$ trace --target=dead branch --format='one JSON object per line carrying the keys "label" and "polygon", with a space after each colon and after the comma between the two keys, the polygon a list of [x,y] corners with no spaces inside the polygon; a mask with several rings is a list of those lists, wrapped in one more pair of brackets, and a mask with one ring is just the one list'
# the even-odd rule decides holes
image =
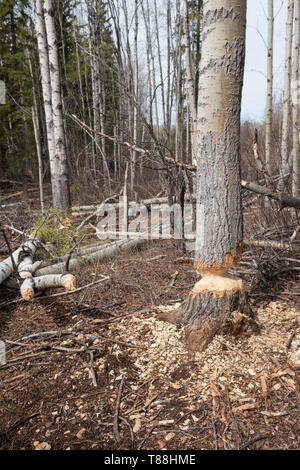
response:
{"label": "dead branch", "polygon": [[256,183],[248,182],[244,180],[241,180],[241,187],[248,189],[253,192],[266,196],[277,201],[281,204],[281,209],[288,207],[292,207],[298,210],[300,209],[300,199],[281,192],[276,193],[272,192],[269,188],[260,185]]}

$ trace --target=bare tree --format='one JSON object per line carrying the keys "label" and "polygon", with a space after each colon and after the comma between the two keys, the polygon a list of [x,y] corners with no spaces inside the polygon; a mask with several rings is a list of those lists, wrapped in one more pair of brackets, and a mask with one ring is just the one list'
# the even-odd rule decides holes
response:
{"label": "bare tree", "polygon": [[293,169],[292,188],[292,192],[293,196],[298,197],[299,189],[299,101],[298,103],[299,95],[299,56],[300,34],[300,0],[295,0],[295,18],[294,25],[295,23],[294,38],[294,57],[292,77],[293,83],[293,91],[292,102],[293,108],[292,112],[293,118]]}
{"label": "bare tree", "polygon": [[194,65],[192,61],[191,45],[190,36],[190,27],[188,7],[188,1],[184,0],[183,4],[184,8],[184,29],[185,49],[186,69],[188,86],[189,96],[189,106],[191,117],[191,133],[192,163],[196,165],[196,154],[197,142],[196,138],[197,112],[197,106],[195,90],[195,86]]}
{"label": "bare tree", "polygon": [[54,163],[57,168],[57,190],[53,197],[53,202],[54,206],[62,210],[66,210],[71,206],[69,184],[69,176],[65,135],[63,115],[63,106],[61,92],[61,83],[59,66],[57,42],[54,18],[53,4],[53,0],[45,0],[44,5],[44,14],[47,38],[50,74],[51,86],[51,96],[53,123],[53,127],[55,144],[55,161]]}
{"label": "bare tree", "polygon": [[273,41],[274,19],[274,15],[273,0],[268,0],[268,48],[267,71],[267,92],[266,115],[266,131],[265,152],[266,170],[270,175],[271,159],[272,130],[273,114]]}
{"label": "bare tree", "polygon": [[292,51],[293,16],[294,8],[294,0],[288,0],[288,8],[286,29],[285,50],[285,72],[284,85],[282,129],[281,144],[281,154],[280,177],[279,188],[282,190],[287,182],[290,175],[291,163],[289,156],[289,124],[290,110],[291,88],[291,73]]}

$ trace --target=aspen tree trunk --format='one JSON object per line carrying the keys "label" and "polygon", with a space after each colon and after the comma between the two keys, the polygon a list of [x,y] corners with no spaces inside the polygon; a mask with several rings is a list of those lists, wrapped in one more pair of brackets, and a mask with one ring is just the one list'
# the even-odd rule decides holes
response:
{"label": "aspen tree trunk", "polygon": [[38,114],[37,97],[36,89],[34,79],[33,71],[32,67],[30,54],[27,48],[25,51],[26,58],[27,57],[32,84],[33,105],[32,108],[32,118],[36,148],[38,160],[38,167],[39,187],[41,210],[43,214],[44,211],[44,202],[43,179],[43,170],[42,155],[41,138],[39,122]]}
{"label": "aspen tree trunk", "polygon": [[98,160],[95,165],[95,167],[101,167],[101,159],[100,154],[101,144],[102,140],[99,134],[100,131],[101,133],[100,98],[101,89],[100,82],[99,57],[97,47],[97,17],[96,4],[95,0],[86,0],[87,7],[88,11],[88,20],[90,36],[90,42],[89,40],[90,48],[91,74],[92,80],[92,89],[93,111],[93,127],[95,131],[96,147],[95,152]]}
{"label": "aspen tree trunk", "polygon": [[39,188],[40,200],[41,208],[41,212],[44,213],[44,202],[43,179],[43,167],[42,158],[41,137],[38,116],[36,100],[35,96],[34,95],[34,100],[32,108],[32,119],[33,123],[36,146],[38,161],[38,166]]}
{"label": "aspen tree trunk", "polygon": [[265,154],[266,169],[269,175],[270,174],[271,164],[271,155],[272,133],[273,111],[273,39],[274,21],[273,0],[268,0],[268,49],[267,72],[267,92],[266,115],[266,131]]}
{"label": "aspen tree trunk", "polygon": [[178,321],[186,326],[187,340],[190,348],[203,351],[207,346],[216,332],[220,330],[228,316],[235,310],[243,309],[246,304],[242,280],[229,275],[226,271],[240,260],[242,255],[242,211],[240,181],[240,112],[243,77],[245,48],[246,10],[246,0],[208,0],[204,2],[202,55],[199,88],[198,121],[197,187],[197,201],[195,261],[195,268],[202,278],[195,286],[178,311],[164,318],[170,321]]}
{"label": "aspen tree trunk", "polygon": [[43,100],[46,124],[46,129],[48,150],[50,166],[53,205],[56,198],[56,194],[58,194],[59,190],[58,168],[56,160],[56,152],[54,135],[52,110],[51,91],[50,72],[48,54],[48,50],[46,33],[43,10],[43,0],[36,0],[35,4],[36,22],[36,27],[38,47],[39,58],[42,88]]}
{"label": "aspen tree trunk", "polygon": [[281,155],[280,176],[279,189],[283,190],[288,181],[290,175],[291,165],[289,154],[289,115],[290,109],[291,87],[291,72],[292,50],[293,15],[294,5],[294,0],[288,0],[288,9],[286,29],[285,50],[285,71],[284,86],[283,109],[282,135],[281,138]]}
{"label": "aspen tree trunk", "polygon": [[55,165],[57,165],[58,183],[57,193],[53,194],[53,202],[54,206],[64,211],[68,210],[71,206],[69,185],[69,172],[68,167],[66,145],[63,114],[63,107],[61,93],[61,84],[59,67],[57,42],[54,19],[53,0],[45,0],[44,5],[44,14],[48,45],[49,63],[51,83],[51,94],[53,121],[55,144],[56,150],[55,161]]}
{"label": "aspen tree trunk", "polygon": [[161,101],[162,99],[161,106],[162,104],[163,121],[164,127],[166,124],[166,119],[165,98],[165,92],[164,81],[162,63],[161,45],[160,40],[160,33],[159,28],[158,17],[157,0],[154,0],[155,20],[156,31],[157,51],[159,67],[160,75]]}
{"label": "aspen tree trunk", "polygon": [[166,23],[167,29],[167,93],[166,102],[167,100],[166,107],[166,126],[167,142],[167,146],[170,147],[171,125],[171,110],[172,106],[171,101],[171,92],[172,94],[171,87],[171,7],[170,0],[168,0],[167,7],[167,25]]}
{"label": "aspen tree trunk", "polygon": [[151,30],[151,22],[150,13],[149,2],[150,1],[146,0],[146,6],[147,10],[145,10],[144,1],[145,0],[141,0],[141,7],[145,26],[147,43],[147,59],[149,87],[150,114],[150,122],[153,129],[153,110],[152,108],[154,103],[155,118],[155,122],[158,132],[159,124],[158,105],[157,98],[156,81],[155,66],[153,49],[152,45]]}
{"label": "aspen tree trunk", "polygon": [[292,102],[293,108],[292,112],[293,114],[293,168],[292,189],[292,193],[294,197],[298,197],[299,193],[299,125],[299,95],[300,91],[299,86],[299,57],[300,35],[300,0],[295,0],[295,15],[294,50],[293,75],[293,91]]}
{"label": "aspen tree trunk", "polygon": [[[135,18],[134,41],[134,97],[136,102],[139,103],[139,98],[138,96],[139,92],[138,79],[139,81],[138,60],[138,30],[139,26],[138,9],[138,0],[135,0]],[[137,145],[138,131],[138,116],[137,107],[133,105],[133,125],[134,127],[133,132],[133,136],[134,144]],[[137,153],[138,152],[134,151],[132,157],[133,161],[131,167],[131,191],[133,191],[135,181],[136,167]]]}
{"label": "aspen tree trunk", "polygon": [[180,1],[181,0],[177,0],[176,5],[176,21],[177,25],[176,46],[176,119],[175,142],[175,161],[182,161],[182,122],[181,118],[182,96],[182,68],[181,39],[181,35],[182,29],[181,24]]}
{"label": "aspen tree trunk", "polygon": [[194,67],[192,61],[191,49],[190,34],[189,20],[188,5],[188,1],[184,0],[183,4],[184,10],[184,31],[185,49],[186,69],[188,85],[189,97],[189,106],[191,118],[191,138],[192,160],[192,164],[196,166],[197,133],[196,135],[197,115],[197,106],[195,94],[195,86]]}

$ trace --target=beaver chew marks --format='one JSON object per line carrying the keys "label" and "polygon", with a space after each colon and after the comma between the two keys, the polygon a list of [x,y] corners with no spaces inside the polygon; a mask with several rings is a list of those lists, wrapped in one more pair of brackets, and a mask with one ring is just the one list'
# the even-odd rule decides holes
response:
{"label": "beaver chew marks", "polygon": [[226,294],[230,296],[239,291],[242,292],[243,290],[243,283],[242,279],[233,276],[226,273],[222,274],[215,274],[211,271],[209,274],[205,273],[200,281],[196,283],[191,292],[191,295],[194,297],[199,294],[212,293],[214,297],[222,297]]}

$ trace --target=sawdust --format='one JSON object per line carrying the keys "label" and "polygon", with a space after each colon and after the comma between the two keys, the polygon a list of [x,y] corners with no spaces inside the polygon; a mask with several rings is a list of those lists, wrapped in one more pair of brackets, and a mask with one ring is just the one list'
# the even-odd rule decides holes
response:
{"label": "sawdust", "polygon": [[[117,324],[111,325],[109,335],[120,340],[127,341],[144,349],[134,348],[128,353],[130,358],[139,371],[140,379],[145,381],[158,376],[166,378],[172,382],[172,375],[175,371],[184,370],[193,359],[193,370],[187,380],[183,378],[176,381],[176,387],[184,386],[186,395],[193,396],[196,389],[202,400],[206,400],[211,396],[210,383],[218,381],[223,389],[222,384],[233,387],[229,393],[231,401],[242,401],[247,398],[247,393],[256,388],[261,389],[261,377],[270,382],[272,387],[282,387],[282,383],[277,377],[287,377],[289,381],[288,387],[295,390],[294,373],[288,366],[278,374],[274,376],[274,364],[287,355],[287,344],[291,333],[290,327],[297,314],[295,308],[287,308],[279,302],[272,302],[261,306],[257,310],[257,320],[261,327],[260,334],[241,339],[216,335],[204,353],[191,354],[187,350],[184,338],[184,329],[174,325],[157,320],[156,313],[130,318],[124,318]],[[160,306],[155,309],[166,312],[178,308],[180,303],[173,306]],[[114,351],[117,356],[121,353],[120,345],[114,345]]]}

